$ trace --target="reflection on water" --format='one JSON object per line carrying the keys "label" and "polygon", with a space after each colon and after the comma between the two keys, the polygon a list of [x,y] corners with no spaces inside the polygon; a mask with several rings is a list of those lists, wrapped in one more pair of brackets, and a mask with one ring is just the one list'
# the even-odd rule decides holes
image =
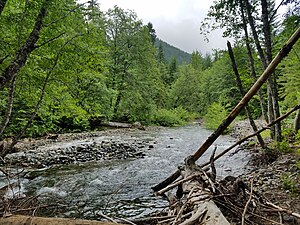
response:
{"label": "reflection on water", "polygon": [[[194,152],[210,134],[210,131],[204,129],[197,125],[190,126],[171,128],[166,128],[154,131],[132,131],[109,136],[83,140],[86,142],[108,140],[120,140],[125,142],[142,141],[146,141],[155,147],[153,148],[144,147],[143,151],[147,154],[144,158],[132,160],[119,160],[95,162],[78,165],[59,166],[45,170],[39,171],[37,177],[29,182],[24,180],[23,185],[26,191],[31,194],[37,194],[42,196],[46,194],[53,196],[53,201],[57,201],[68,206],[62,211],[60,216],[79,217],[93,219],[99,219],[98,213],[100,212],[113,217],[118,217],[135,218],[144,216],[156,210],[161,210],[168,203],[161,198],[153,196],[151,187],[158,183],[175,171],[178,165],[182,163],[184,158]],[[232,175],[237,175],[245,172],[245,166],[249,157],[248,153],[241,151],[231,157],[222,157],[216,164],[219,176]],[[234,143],[234,139],[227,136],[221,136],[216,143],[218,147],[218,152],[225,149]],[[200,163],[206,161],[209,157],[214,147],[213,145],[202,157],[199,161]],[[59,212],[55,212],[57,217]]]}

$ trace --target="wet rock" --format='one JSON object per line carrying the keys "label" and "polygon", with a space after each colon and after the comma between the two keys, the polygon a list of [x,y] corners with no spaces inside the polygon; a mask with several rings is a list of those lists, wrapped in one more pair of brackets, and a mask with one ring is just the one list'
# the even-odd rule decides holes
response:
{"label": "wet rock", "polygon": [[46,149],[31,150],[26,152],[20,152],[15,154],[11,154],[6,156],[5,161],[13,165],[29,166],[41,168],[46,167],[53,165],[60,164],[67,164],[76,163],[99,160],[127,159],[130,158],[141,158],[146,155],[139,149],[145,148],[144,142],[134,143],[124,143],[115,141],[103,141],[98,143],[94,141],[95,142],[90,143],[75,145],[66,148]]}

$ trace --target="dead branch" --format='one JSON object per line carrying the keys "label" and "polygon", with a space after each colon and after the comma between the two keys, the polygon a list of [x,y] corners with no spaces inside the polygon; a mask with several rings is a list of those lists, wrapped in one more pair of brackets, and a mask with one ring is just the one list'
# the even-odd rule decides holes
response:
{"label": "dead branch", "polygon": [[154,194],[158,195],[158,196],[163,194],[168,191],[176,187],[181,184],[183,184],[183,183],[195,178],[198,176],[200,176],[200,174],[196,173],[198,174],[194,174],[178,181],[172,184],[171,184],[165,188],[160,190],[161,191],[159,191]]}
{"label": "dead branch", "polygon": [[[238,141],[234,144],[217,155],[214,159],[214,161],[220,158],[231,150],[237,146],[241,144],[250,138],[256,136],[258,132],[259,133],[260,133],[268,129],[272,126],[288,117],[291,114],[297,110],[300,109],[300,104],[299,104],[286,113],[280,117],[276,119],[270,123],[266,126],[251,134],[245,137]],[[210,162],[208,162],[203,164],[200,166],[204,167],[210,164]]]}
{"label": "dead branch", "polygon": [[295,213],[287,209],[281,208],[281,207],[274,204],[270,202],[266,202],[265,204],[272,207],[273,208],[277,209],[281,212],[284,212],[299,219],[300,219],[300,215],[299,213]]}
{"label": "dead branch", "polygon": [[216,170],[214,162],[215,162],[215,154],[217,149],[217,145],[216,145],[210,158],[211,175],[213,181],[215,182],[216,178]]}
{"label": "dead branch", "polygon": [[109,221],[110,221],[115,224],[118,224],[113,218],[109,217],[108,216],[103,214],[104,213],[99,212],[96,214],[108,220]]}
{"label": "dead branch", "polygon": [[[192,156],[194,161],[198,160],[203,154],[214,142],[225,130],[237,116],[242,110],[245,106],[256,93],[260,88],[273,73],[275,69],[284,57],[288,55],[291,50],[293,46],[298,40],[300,37],[300,28],[298,28],[288,41],[282,48],[280,51],[268,66],[260,77],[247,93],[241,100],[228,116],[222,122],[219,126],[206,140]],[[158,191],[165,187],[177,179],[180,175],[178,169],[176,172],[159,184],[151,188],[155,191]]]}
{"label": "dead branch", "polygon": [[247,210],[252,198],[253,192],[253,178],[251,181],[251,189],[249,198],[245,206],[242,216],[242,225],[246,224],[245,223],[245,217]]}

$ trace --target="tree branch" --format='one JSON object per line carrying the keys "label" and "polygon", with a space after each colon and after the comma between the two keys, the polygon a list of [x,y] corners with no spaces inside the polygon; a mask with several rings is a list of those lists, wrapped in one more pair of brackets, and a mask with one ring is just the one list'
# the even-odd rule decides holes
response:
{"label": "tree branch", "polygon": [[[260,77],[247,93],[241,100],[227,117],[228,118],[224,119],[217,129],[211,134],[192,156],[195,161],[199,159],[203,154],[225,130],[237,116],[242,110],[245,106],[256,93],[260,88],[272,74],[277,66],[281,61],[291,50],[293,46],[298,40],[300,37],[300,28],[298,28],[285,45],[284,45],[276,56],[268,66]],[[180,172],[177,170],[176,172],[159,184],[151,188],[155,191],[158,191],[174,181],[180,176]]]}
{"label": "tree branch", "polygon": [[41,90],[41,94],[39,99],[35,107],[34,111],[31,116],[27,122],[27,123],[15,138],[14,138],[12,143],[10,147],[10,151],[13,148],[22,137],[26,131],[31,125],[36,116],[41,104],[44,97],[45,93],[46,86],[49,80],[50,76],[54,70],[58,62],[60,56],[63,51],[64,47],[66,46],[76,38],[82,35],[80,34],[73,37],[69,40],[61,47],[56,56],[54,63],[52,67],[48,73],[43,83],[43,86]]}
{"label": "tree branch", "polygon": [[274,11],[272,15],[271,15],[269,19],[269,23],[273,20],[278,11],[278,10],[283,4],[285,0],[282,0],[275,10]]}
{"label": "tree branch", "polygon": [[[224,155],[237,146],[241,144],[250,138],[256,136],[257,134],[262,132],[268,129],[272,126],[288,117],[288,116],[297,110],[300,109],[300,104],[296,106],[289,111],[287,113],[273,121],[266,126],[251,134],[245,137],[238,141],[234,144],[222,152],[217,155],[214,159],[214,161],[218,159]],[[206,166],[210,164],[210,162],[208,162],[201,165],[202,167]]]}
{"label": "tree branch", "polygon": [[39,38],[41,29],[42,29],[45,16],[46,16],[47,8],[46,10],[47,3],[52,0],[45,0],[42,5],[39,12],[33,29],[26,41],[26,42],[22,48],[18,50],[15,57],[13,61],[3,72],[0,77],[0,91],[6,85],[17,75],[19,71],[25,64],[29,56],[34,49],[37,42]]}
{"label": "tree branch", "polygon": [[46,27],[50,26],[56,23],[65,18],[70,14],[73,12],[74,12],[78,9],[84,5],[84,3],[79,5],[73,9],[69,10],[66,14],[59,18],[47,24],[45,24]]}
{"label": "tree branch", "polygon": [[33,48],[35,49],[39,48],[57,39],[65,34],[67,32],[64,32],[50,39],[39,45],[37,45]]}

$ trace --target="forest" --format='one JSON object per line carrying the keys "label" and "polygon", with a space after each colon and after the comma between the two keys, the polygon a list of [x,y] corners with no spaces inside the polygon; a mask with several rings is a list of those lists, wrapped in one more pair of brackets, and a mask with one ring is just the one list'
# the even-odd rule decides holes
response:
{"label": "forest", "polygon": [[[236,177],[226,186],[216,182],[216,169],[214,163],[220,155],[215,156],[217,144],[208,163],[202,165],[201,172],[195,163],[220,135],[230,132],[232,121],[236,118],[241,121],[249,119],[257,142],[248,142],[251,149],[271,157],[289,153],[294,155],[277,167],[272,164],[269,169],[286,169],[286,173],[280,177],[286,192],[299,196],[300,144],[300,44],[299,38],[300,12],[300,2],[296,0],[282,0],[276,6],[274,0],[215,0],[199,27],[199,33],[206,37],[213,30],[222,29],[224,38],[228,39],[227,49],[214,49],[211,54],[204,54],[197,50],[189,54],[172,47],[158,37],[151,21],[145,24],[133,10],[126,10],[116,6],[106,11],[102,10],[100,1],[93,0],[83,3],[72,0],[0,0],[0,171],[10,184],[0,188],[1,197],[4,189],[11,188],[11,168],[6,170],[6,156],[19,151],[15,146],[24,139],[28,142],[45,138],[56,139],[59,134],[76,133],[85,134],[100,130],[110,122],[129,124],[138,124],[143,127],[179,127],[194,121],[213,132],[196,152],[185,159],[185,169],[178,168],[168,185],[151,187],[155,192],[163,194],[172,187],[177,187],[177,201],[188,192],[187,200],[177,212],[171,205],[169,196],[170,207],[174,212],[167,222],[174,224],[195,224],[186,222],[196,216],[199,223],[206,217],[207,208],[202,210],[198,200],[189,202],[189,197],[198,199],[199,193],[217,201],[227,199],[226,191],[233,190],[236,183],[242,184],[243,202],[238,202],[234,196],[231,208],[242,220],[241,224],[261,224],[252,221],[245,215],[248,208],[255,210],[257,206],[250,204],[251,200],[259,202],[259,207],[278,213],[282,222],[281,212],[300,219],[300,215],[261,199],[253,189],[253,176],[249,178],[252,183],[247,186]],[[60,149],[36,154],[25,162],[27,152],[17,159],[15,165],[28,166],[45,169],[53,170],[60,168],[51,165],[74,163],[77,167],[75,176],[81,172],[79,163],[100,159],[128,160],[128,164],[144,157],[145,153],[137,150],[145,148],[155,149],[157,141],[139,141],[132,143],[108,142],[97,143],[92,139],[94,149],[84,146],[72,146],[70,151]],[[28,170],[24,175],[30,184],[38,176]],[[6,200],[3,196],[0,206],[0,214],[6,217]],[[184,222],[184,212],[190,204],[197,209],[186,214],[192,216]],[[172,144],[166,143],[167,151],[156,157],[151,166],[165,153],[172,152]],[[203,186],[194,183],[196,175],[201,177]],[[260,131],[254,120],[268,126]],[[116,176],[127,170],[129,166],[120,169]],[[113,171],[112,164],[108,172],[103,172],[103,177]],[[242,139],[227,150],[242,144]],[[28,208],[35,213],[36,209],[28,204]],[[268,221],[262,213],[258,218]],[[167,136],[167,142],[177,138]],[[22,211],[16,202],[16,212]],[[38,198],[30,197],[30,204]],[[238,209],[234,208],[241,203],[245,204]],[[211,175],[206,173],[210,164]],[[19,179],[23,171],[16,173]],[[182,180],[175,181],[182,174]],[[185,186],[186,181],[191,181],[189,185]],[[87,219],[96,218],[88,215]],[[277,64],[273,66],[274,57]],[[277,160],[268,158],[269,162]],[[135,202],[142,201],[136,197]],[[295,209],[299,208],[297,201]],[[255,88],[255,92],[248,93]]]}
{"label": "forest", "polygon": [[[1,102],[0,106],[1,116],[0,139],[11,137],[14,143],[22,137],[37,137],[52,133],[75,132],[95,129],[101,121],[119,121],[132,123],[138,121],[145,125],[153,124],[166,126],[179,125],[195,118],[204,118],[207,128],[214,128],[236,104],[242,96],[237,86],[229,55],[227,50],[214,50],[213,54],[204,56],[198,51],[193,52],[189,63],[178,63],[176,56],[167,62],[162,45],[154,46],[157,37],[151,21],[145,26],[134,12],[124,10],[116,6],[106,12],[102,12],[95,0],[85,4],[78,4],[73,0],[57,1],[11,1],[1,0],[0,17],[2,30],[0,40]],[[211,7],[207,17],[201,25],[200,31],[204,34],[214,29],[224,28],[224,36],[234,39],[233,51],[244,91],[248,89],[271,61],[272,57],[299,25],[299,3],[295,1],[282,1],[280,6],[287,5],[289,10],[283,15],[278,15],[273,1],[262,1],[266,10],[260,16],[259,1],[218,1]],[[297,43],[289,57],[284,60],[271,78],[250,103],[249,108],[254,118],[263,118],[267,121],[271,121],[282,113],[299,102],[299,43]],[[271,133],[273,138],[281,139],[281,127]],[[294,129],[299,130],[299,118]]]}

